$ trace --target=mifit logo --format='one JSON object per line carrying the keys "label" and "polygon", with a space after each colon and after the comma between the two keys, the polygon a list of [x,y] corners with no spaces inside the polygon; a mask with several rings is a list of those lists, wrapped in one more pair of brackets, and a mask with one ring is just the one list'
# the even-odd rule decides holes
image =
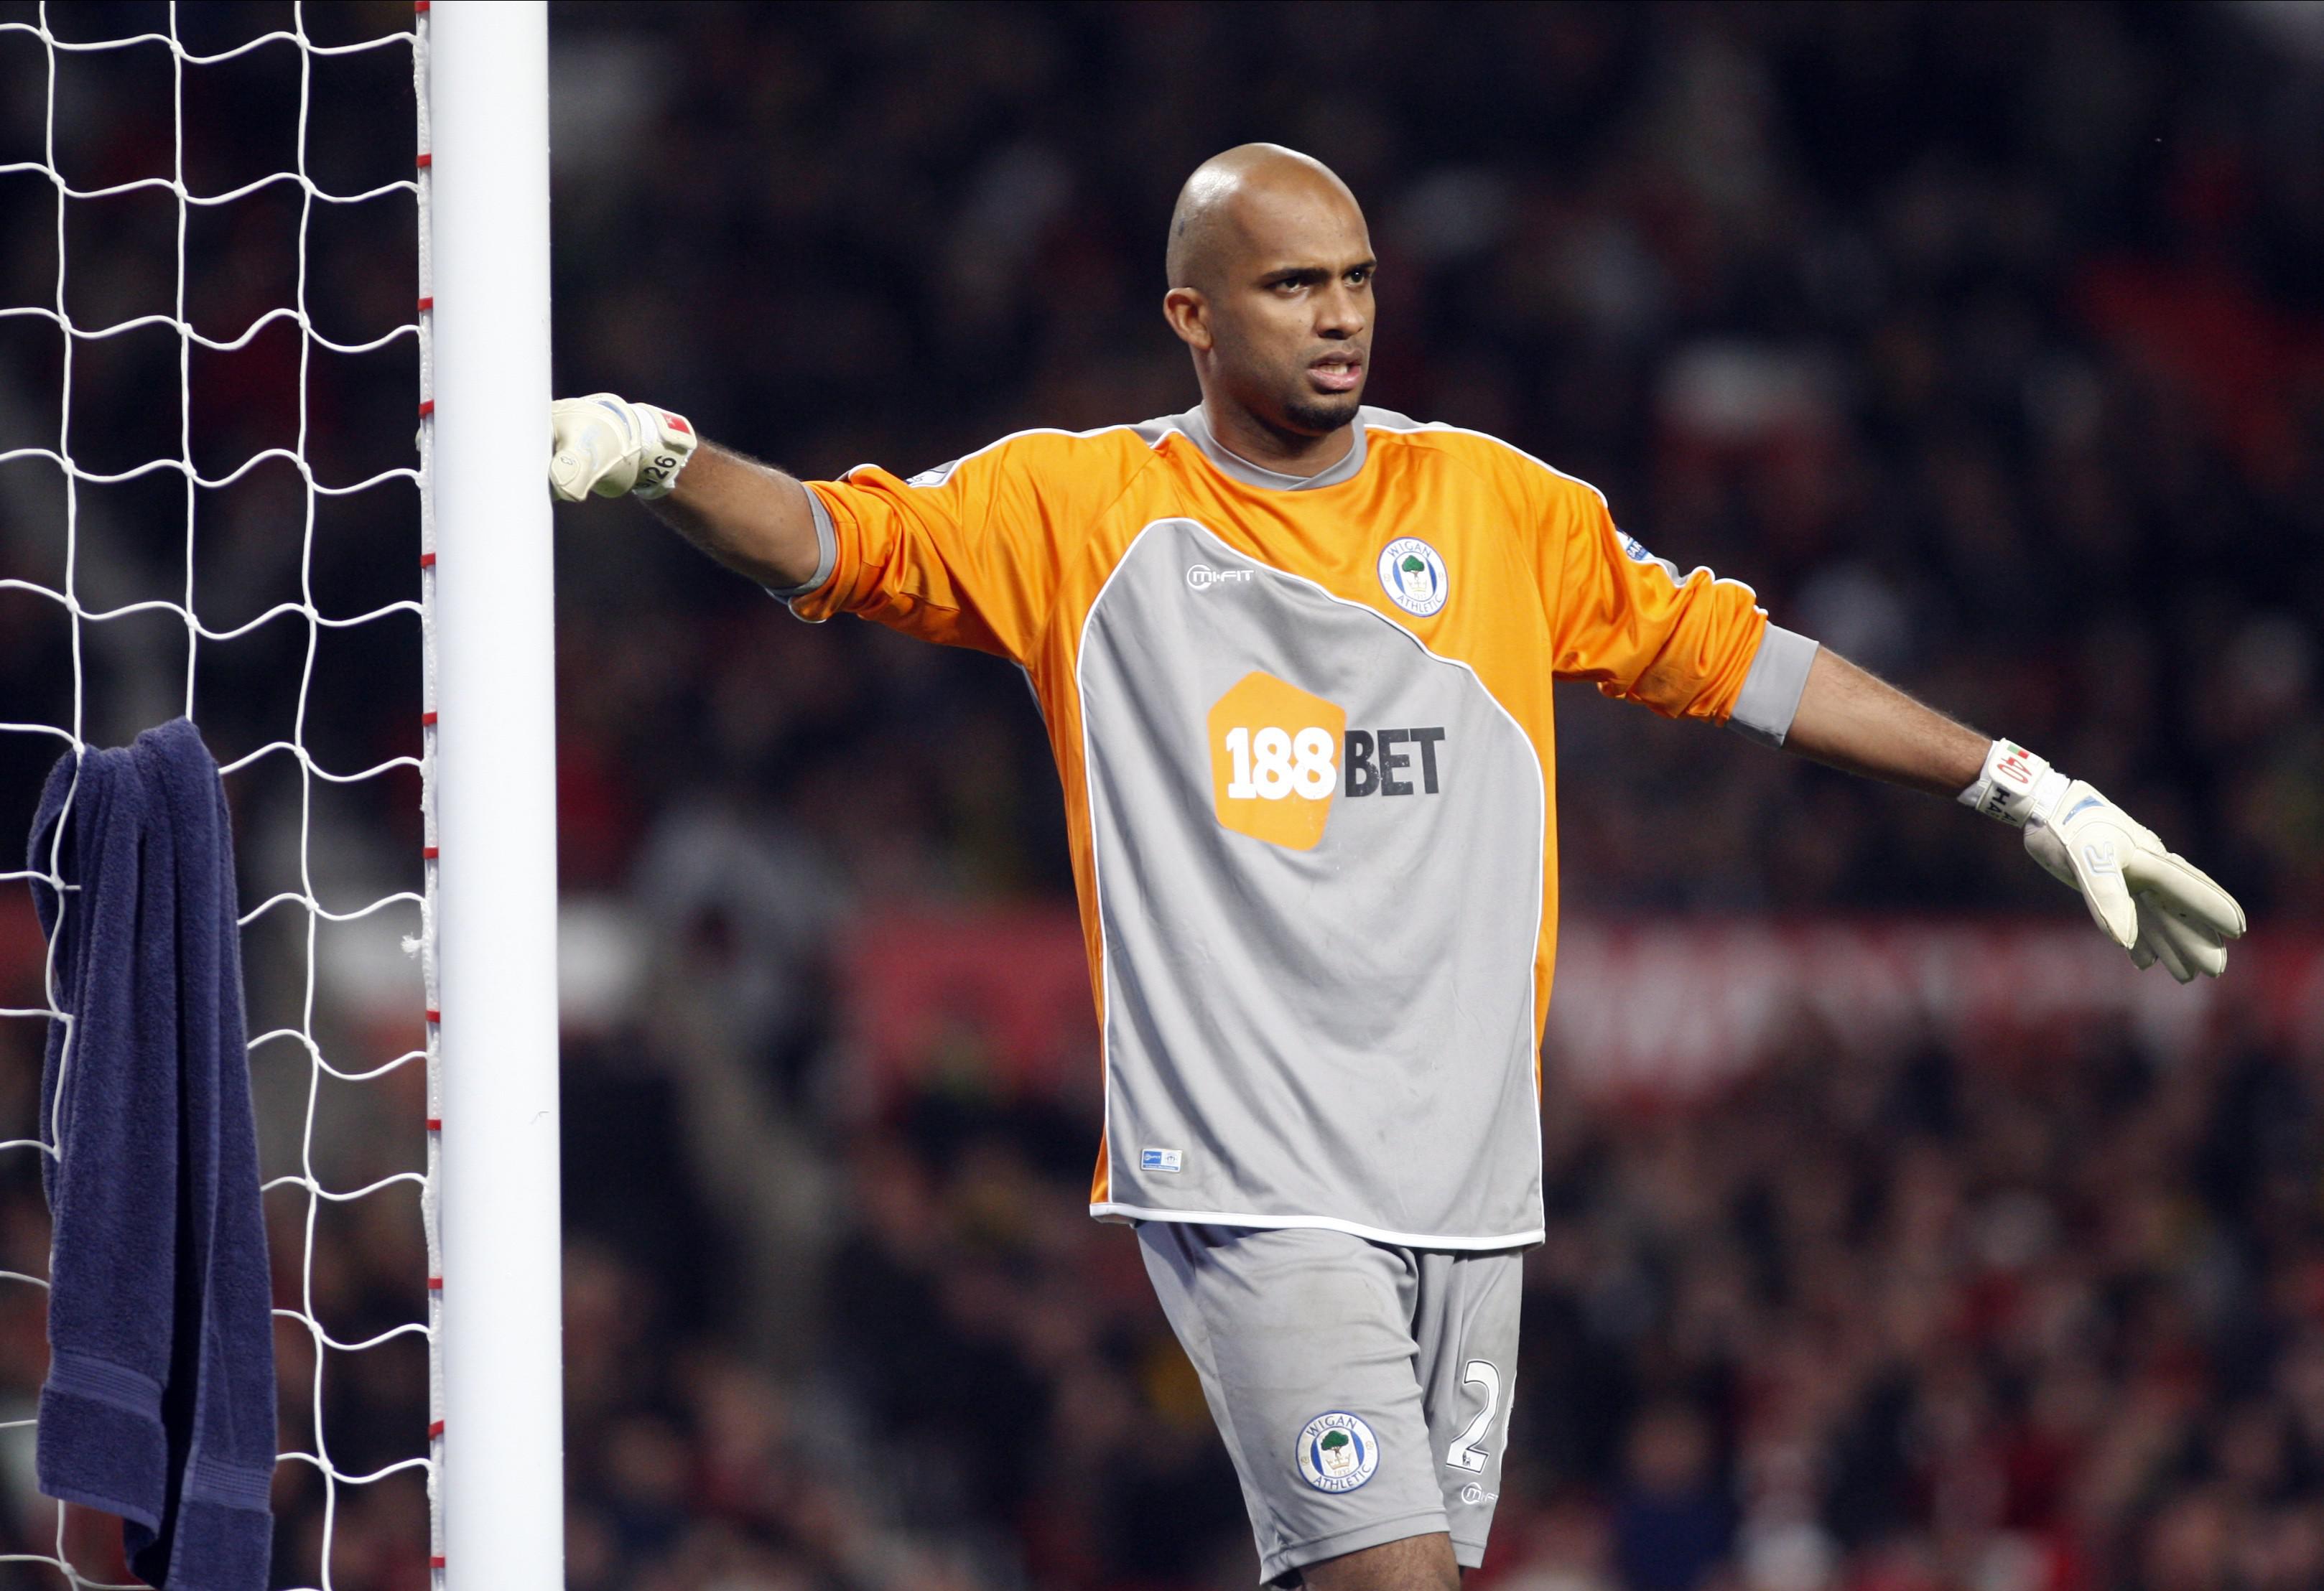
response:
{"label": "mifit logo", "polygon": [[1207,730],[1216,816],[1222,826],[1268,842],[1303,851],[1320,842],[1339,784],[1339,752],[1347,719],[1342,708],[1262,671],[1253,671],[1226,693],[1208,713]]}

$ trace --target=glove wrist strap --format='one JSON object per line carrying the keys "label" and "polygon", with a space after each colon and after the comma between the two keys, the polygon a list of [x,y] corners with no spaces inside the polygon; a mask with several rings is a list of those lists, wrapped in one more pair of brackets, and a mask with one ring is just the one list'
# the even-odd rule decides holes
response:
{"label": "glove wrist strap", "polygon": [[630,405],[641,421],[644,446],[632,494],[643,499],[657,499],[668,495],[697,446],[697,436],[686,418],[648,403],[634,402]]}
{"label": "glove wrist strap", "polygon": [[2045,760],[2005,738],[1991,742],[1979,777],[1956,797],[1962,804],[2015,829],[2047,821],[2054,811],[2070,781]]}

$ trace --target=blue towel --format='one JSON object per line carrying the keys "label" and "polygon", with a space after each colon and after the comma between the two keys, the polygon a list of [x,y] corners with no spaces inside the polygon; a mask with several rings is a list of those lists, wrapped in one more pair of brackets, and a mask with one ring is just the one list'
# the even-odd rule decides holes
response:
{"label": "blue towel", "polygon": [[42,1081],[44,1133],[61,1089],[57,1158],[44,1157],[44,1182],[54,1220],[48,1331],[52,1352],[37,1425],[37,1482],[45,1494],[119,1514],[134,1572],[165,1591],[264,1591],[272,1539],[269,1495],[276,1438],[270,1283],[247,1060],[230,822],[218,770],[191,722],[180,719],[144,733],[129,748],[62,759],[49,776],[31,838],[32,868],[46,871],[62,823],[60,878],[77,887],[60,915],[56,891],[36,882],[35,906],[54,944],[58,1005],[74,1023],[51,1022]]}

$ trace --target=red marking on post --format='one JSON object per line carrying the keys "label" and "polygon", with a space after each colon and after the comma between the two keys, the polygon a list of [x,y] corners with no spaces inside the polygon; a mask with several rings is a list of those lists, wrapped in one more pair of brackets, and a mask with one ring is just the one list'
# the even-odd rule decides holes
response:
{"label": "red marking on post", "polygon": [[[440,1131],[442,1127],[442,1121],[440,1117],[429,1117],[425,1120],[426,1130],[434,1131]],[[431,1285],[440,1284],[440,1279],[437,1282],[432,1282]]]}
{"label": "red marking on post", "polygon": [[432,846],[423,846],[423,860],[439,860],[439,847]]}
{"label": "red marking on post", "polygon": [[432,167],[432,152],[420,152],[417,157],[416,164],[419,169],[429,169]]}
{"label": "red marking on post", "polygon": [[435,401],[430,399],[422,401],[419,407],[419,415],[423,418],[431,416],[435,408]]}
{"label": "red marking on post", "polygon": [[433,551],[422,552],[420,558],[420,566],[424,569],[431,568],[435,566],[437,556]]}
{"label": "red marking on post", "polygon": [[427,1279],[427,1286],[429,1291],[441,1292],[443,1285],[443,1279],[439,1276],[431,1276]]}
{"label": "red marking on post", "polygon": [[429,1436],[431,1439],[443,1436],[446,1422],[440,1421],[430,1421],[428,1432]]}
{"label": "red marking on post", "polygon": [[[440,1555],[434,1555],[429,1558],[429,1566],[432,1570],[440,1570],[446,1568],[446,1559]],[[420,0],[421,6],[424,10],[426,0]]]}
{"label": "red marking on post", "polygon": [[420,297],[418,300],[418,311],[424,313],[432,311],[434,300],[432,295]]}
{"label": "red marking on post", "polygon": [[421,716],[423,727],[433,727],[438,723],[438,716],[437,712],[431,710],[423,712]]}
{"label": "red marking on post", "polygon": [[440,1011],[436,1008],[428,1008],[425,1012],[425,1018],[428,1023],[440,1025],[441,1021]]}

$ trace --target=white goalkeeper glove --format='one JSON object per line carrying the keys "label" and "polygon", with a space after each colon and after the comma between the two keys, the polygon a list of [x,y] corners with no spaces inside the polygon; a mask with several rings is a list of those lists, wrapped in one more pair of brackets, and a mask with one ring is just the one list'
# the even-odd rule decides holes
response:
{"label": "white goalkeeper glove", "polygon": [[642,498],[659,498],[669,493],[699,440],[684,417],[649,404],[627,401],[609,392],[552,403],[552,452],[549,479],[557,498],[576,502],[591,493],[613,498],[632,492]]}
{"label": "white goalkeeper glove", "polygon": [[1962,803],[2024,832],[2025,849],[2043,868],[2080,893],[2092,916],[2142,970],[2159,961],[2182,984],[2200,973],[2217,977],[2227,965],[2225,941],[2241,936],[2246,929],[2246,915],[2232,897],[2089,785],[2053,771],[2046,761],[2006,740],[1991,745],[1979,779],[1959,796]]}

